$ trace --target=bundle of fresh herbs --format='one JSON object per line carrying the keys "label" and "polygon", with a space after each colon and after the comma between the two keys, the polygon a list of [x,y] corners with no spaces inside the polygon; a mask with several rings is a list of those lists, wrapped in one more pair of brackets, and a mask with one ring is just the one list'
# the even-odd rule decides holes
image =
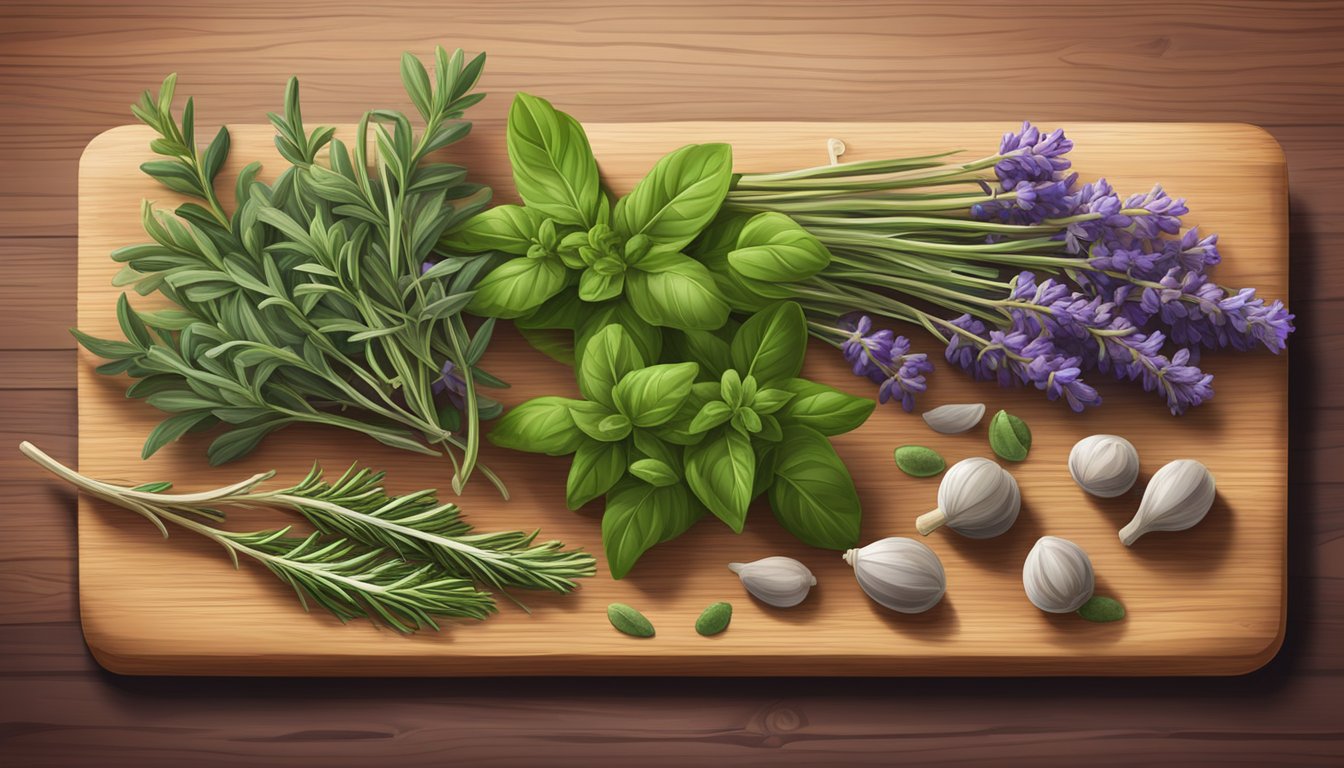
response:
{"label": "bundle of fresh herbs", "polygon": [[766,492],[777,520],[798,539],[817,547],[844,549],[857,545],[861,510],[852,478],[827,438],[859,427],[872,411],[875,403],[799,377],[806,346],[807,326],[800,305],[785,301],[753,315],[732,332],[687,331],[676,349],[689,361],[648,365],[623,324],[609,323],[590,337],[576,372],[583,399],[541,396],[508,411],[489,436],[493,443],[513,449],[557,455],[573,454],[566,499],[573,510],[605,493],[602,538],[612,576],[622,578],[647,549],[685,533],[708,510],[740,534],[752,499]]}
{"label": "bundle of fresh herbs", "polygon": [[706,262],[723,286],[751,278],[768,287],[767,297],[787,296],[805,305],[815,335],[840,348],[855,372],[880,384],[879,399],[897,398],[910,411],[932,365],[903,338],[873,327],[872,316],[921,326],[944,346],[947,360],[978,379],[995,380],[1004,386],[1031,385],[1078,411],[1101,403],[1101,396],[1082,376],[1094,370],[1138,383],[1161,396],[1174,415],[1213,397],[1212,376],[1198,369],[1199,348],[1281,351],[1293,329],[1293,317],[1280,300],[1266,301],[1252,288],[1231,289],[1214,282],[1207,270],[1220,261],[1216,236],[1182,228],[1188,206],[1159,187],[1123,198],[1103,179],[1079,186],[1067,155],[1074,145],[1061,130],[1046,133],[1028,124],[1004,136],[997,153],[969,162],[950,161],[951,154],[841,164],[779,173],[741,174],[726,199],[723,216],[786,215],[805,226],[830,251],[830,263],[803,279],[786,269],[746,270],[734,260]]}
{"label": "bundle of fresh herbs", "polygon": [[402,82],[424,124],[418,134],[403,113],[376,109],[364,115],[349,147],[328,126],[306,130],[300,111],[298,82],[290,80],[282,114],[270,114],[280,155],[290,164],[269,184],[258,181],[259,163],[250,163],[237,174],[232,213],[226,211],[217,180],[231,143],[224,127],[202,152],[194,139],[194,103],[188,98],[179,122],[171,111],[176,76],[168,76],[156,97],[147,92],[132,112],[160,135],[150,148],[165,159],[144,163],[142,170],[176,192],[198,199],[179,206],[171,216],[143,204],[142,223],[153,242],[120,249],[112,257],[126,265],[116,281],[146,295],[158,291],[177,308],[137,312],[123,296],[116,311],[126,340],[100,340],[75,330],[79,343],[109,362],[98,369],[101,374],[127,374],[137,380],[126,393],[171,414],[147,437],[145,457],[184,434],[226,426],[207,451],[213,465],[248,454],[267,434],[294,423],[325,424],[363,433],[387,445],[428,454],[447,453],[454,463],[453,488],[460,491],[477,462],[480,419],[498,415],[501,406],[477,392],[477,385],[504,386],[477,365],[491,337],[493,320],[471,332],[460,313],[474,297],[467,288],[487,262],[478,258],[447,258],[427,267],[442,232],[486,207],[490,189],[468,182],[463,167],[431,160],[431,155],[466,136],[471,126],[460,117],[484,96],[471,93],[485,63],[483,54],[467,62],[460,50],[450,55],[438,48],[434,77],[409,53],[402,60]]}
{"label": "bundle of fresh herbs", "polygon": [[561,329],[575,332],[575,349],[582,351],[588,339],[608,324],[621,324],[645,361],[657,360],[663,347],[664,328],[713,331],[724,326],[730,309],[706,267],[683,252],[718,213],[731,181],[731,149],[725,144],[688,145],[660,159],[632,191],[614,203],[600,186],[596,162],[583,129],[576,120],[541,99],[520,93],[512,105],[507,126],[507,143],[516,189],[526,205],[495,207],[448,231],[441,244],[445,251],[460,253],[498,253],[509,257],[478,281],[469,311],[512,320],[522,329]]}
{"label": "bundle of fresh herbs", "polygon": [[[405,633],[428,627],[438,629],[437,617],[485,618],[496,609],[493,598],[476,584],[494,589],[525,588],[567,593],[576,587],[574,579],[595,574],[594,557],[554,541],[536,542],[537,532],[473,533],[454,504],[438,502],[432,489],[392,497],[382,487],[383,474],[353,467],[334,482],[327,482],[317,466],[300,483],[288,488],[262,491],[259,486],[275,474],[269,471],[221,488],[185,494],[169,494],[172,483],[158,482],[129,487],[89,478],[63,465],[26,441],[19,448],[31,460],[86,493],[144,516],[168,538],[166,522],[204,536],[223,546],[238,567],[239,555],[257,560],[294,589],[305,609],[313,602],[344,621],[369,617]],[[298,515],[316,530],[305,536],[291,535],[292,527],[251,532],[233,532],[216,527],[225,520],[224,508],[267,507]]]}

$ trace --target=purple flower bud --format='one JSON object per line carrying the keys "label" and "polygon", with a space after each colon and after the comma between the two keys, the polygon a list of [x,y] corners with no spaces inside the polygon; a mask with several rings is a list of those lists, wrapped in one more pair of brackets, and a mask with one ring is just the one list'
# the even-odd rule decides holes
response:
{"label": "purple flower bud", "polygon": [[909,340],[886,329],[872,332],[872,319],[864,314],[842,322],[842,327],[852,332],[841,345],[842,354],[850,364],[855,375],[864,376],[879,386],[878,394],[879,402],[885,403],[894,397],[899,397],[903,409],[908,412],[914,410],[914,395],[927,390],[926,375],[934,369],[925,354],[911,354]]}
{"label": "purple flower bud", "polygon": [[1057,176],[1072,165],[1065,156],[1073,147],[1073,143],[1067,139],[1061,128],[1044,135],[1039,130],[1028,122],[1024,122],[1020,131],[1003,135],[998,153],[1003,157],[993,168],[1004,190],[1014,189],[1022,182],[1038,182],[1055,180]]}

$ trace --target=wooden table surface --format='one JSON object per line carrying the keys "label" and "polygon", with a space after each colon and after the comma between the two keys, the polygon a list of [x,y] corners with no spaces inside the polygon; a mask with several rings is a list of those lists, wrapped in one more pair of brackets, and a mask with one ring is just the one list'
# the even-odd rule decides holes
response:
{"label": "wooden table surface", "polygon": [[[1083,4],[1069,10],[997,0],[927,3],[706,0],[673,8],[662,2],[346,2],[113,3],[82,0],[4,1],[0,7],[0,408],[0,579],[0,752],[11,765],[149,766],[407,764],[625,766],[731,762],[738,765],[1021,764],[1338,765],[1344,758],[1344,504],[1344,387],[1330,379],[1344,343],[1344,263],[1330,243],[1344,233],[1344,2],[1147,2]],[[217,123],[253,122],[278,104],[286,75],[300,75],[310,121],[339,122],[393,91],[400,50],[427,52],[438,42],[490,52],[484,86],[496,95],[477,108],[478,130],[499,130],[510,92],[524,88],[548,95],[583,120],[754,119],[1079,121],[1084,120],[1250,121],[1270,129],[1286,150],[1290,173],[1293,306],[1300,330],[1292,340],[1289,627],[1281,655],[1257,673],[1230,679],[634,680],[630,679],[330,680],[123,678],[100,671],[83,646],[77,615],[73,499],[11,449],[28,438],[62,459],[75,455],[73,319],[77,160],[83,145],[105,128],[128,122],[127,104],[170,69],[181,73],[181,91],[195,94],[201,132]]]}

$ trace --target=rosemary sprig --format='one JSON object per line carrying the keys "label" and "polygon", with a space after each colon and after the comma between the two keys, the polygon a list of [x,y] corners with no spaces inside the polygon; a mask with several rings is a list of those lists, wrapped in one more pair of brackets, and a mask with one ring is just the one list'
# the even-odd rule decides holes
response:
{"label": "rosemary sprig", "polygon": [[[490,595],[474,587],[473,580],[495,587],[539,588],[566,594],[577,586],[574,580],[595,573],[595,558],[553,540],[535,545],[536,532],[472,533],[454,504],[439,504],[432,489],[390,497],[380,485],[384,474],[352,467],[334,483],[325,482],[317,466],[296,486],[272,491],[258,490],[275,472],[260,473],[232,485],[196,493],[170,494],[168,482],[129,487],[92,479],[65,466],[26,441],[19,448],[26,457],[88,494],[144,516],[168,537],[167,522],[205,536],[226,548],[237,567],[240,555],[259,561],[293,588],[306,609],[313,602],[345,621],[354,618],[375,618],[403,632],[437,626],[435,617],[484,618],[496,608]],[[305,537],[290,536],[291,528],[240,533],[214,527],[226,519],[225,508],[263,506],[298,513],[318,530]]]}
{"label": "rosemary sprig", "polygon": [[[117,313],[126,341],[102,340],[74,331],[81,344],[110,361],[97,370],[138,379],[127,392],[171,414],[146,440],[144,456],[187,433],[226,426],[207,451],[215,465],[248,454],[267,434],[294,423],[317,423],[357,431],[388,445],[423,453],[447,453],[454,463],[453,488],[460,492],[476,464],[481,419],[498,415],[501,405],[477,392],[477,384],[505,386],[477,366],[494,328],[488,321],[473,334],[460,317],[487,257],[446,258],[424,273],[442,231],[487,206],[491,190],[468,181],[460,166],[429,161],[430,154],[464,137],[471,126],[460,117],[483,96],[471,93],[485,61],[437,49],[434,79],[409,53],[402,59],[402,82],[425,124],[418,134],[403,113],[376,109],[365,114],[350,149],[327,126],[308,130],[302,121],[297,80],[289,81],[283,113],[269,115],[277,130],[276,145],[289,166],[269,185],[257,181],[260,165],[252,162],[237,175],[234,212],[225,211],[215,185],[231,144],[225,127],[202,152],[194,140],[194,102],[188,98],[179,121],[171,111],[177,77],[169,76],[156,96],[146,91],[132,112],[160,135],[150,148],[165,159],[144,163],[142,170],[177,192],[197,198],[167,215],[144,203],[141,222],[153,242],[120,249],[112,257],[126,265],[115,281],[143,293],[162,292],[178,309],[138,312],[122,296]],[[457,395],[453,408],[435,401],[439,386]],[[498,477],[480,468],[504,492]]]}
{"label": "rosemary sprig", "polygon": [[250,497],[295,510],[321,531],[336,533],[371,545],[387,547],[408,559],[432,562],[447,570],[500,589],[512,587],[544,589],[564,593],[575,588],[575,578],[594,574],[594,558],[585,552],[564,549],[560,541],[535,542],[538,532],[471,533],[455,504],[437,502],[433,490],[423,490],[397,497],[388,496],[380,485],[384,474],[352,467],[336,483],[324,483],[321,469],[316,465],[306,478],[295,487]]}

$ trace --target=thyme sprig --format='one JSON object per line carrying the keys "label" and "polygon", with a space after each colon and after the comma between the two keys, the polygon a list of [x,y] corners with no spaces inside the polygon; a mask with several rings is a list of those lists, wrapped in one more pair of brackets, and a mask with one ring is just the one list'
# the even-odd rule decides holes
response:
{"label": "thyme sprig", "polygon": [[[216,181],[230,149],[229,132],[223,127],[203,151],[195,143],[194,102],[188,98],[179,120],[171,111],[177,78],[170,74],[156,95],[146,91],[132,113],[158,134],[150,148],[164,159],[144,163],[142,170],[174,191],[196,198],[167,214],[144,202],[141,221],[152,242],[120,249],[112,257],[126,265],[115,281],[145,295],[158,291],[177,307],[155,312],[135,311],[123,295],[116,311],[126,341],[98,339],[75,330],[79,343],[109,362],[97,369],[104,374],[125,373],[138,380],[126,392],[170,414],[146,439],[145,457],[184,434],[227,426],[207,449],[214,465],[249,453],[267,434],[295,423],[317,423],[356,431],[397,448],[432,454],[447,453],[454,463],[453,488],[460,492],[477,463],[479,420],[499,414],[501,406],[477,392],[477,385],[506,386],[477,366],[494,330],[491,321],[470,332],[460,313],[473,296],[470,287],[489,257],[448,257],[426,271],[441,232],[487,206],[490,189],[467,181],[465,168],[430,160],[430,154],[463,138],[471,127],[461,116],[484,96],[471,93],[484,65],[484,55],[467,62],[460,50],[450,56],[438,48],[434,79],[413,55],[403,56],[402,81],[424,124],[418,134],[405,114],[385,109],[365,112],[349,148],[329,126],[306,129],[301,113],[298,82],[290,79],[282,113],[269,116],[277,131],[276,146],[288,165],[270,185],[258,181],[259,163],[244,166],[234,184],[235,209],[226,212]],[[434,396],[441,387],[453,393],[455,403],[440,405]],[[480,468],[503,491],[497,477]]]}
{"label": "thyme sprig", "polygon": [[[382,488],[383,473],[352,467],[334,482],[327,482],[317,466],[297,485],[272,491],[259,488],[276,473],[259,473],[239,482],[211,490],[181,494],[169,493],[171,482],[151,483],[132,487],[96,480],[65,466],[26,441],[19,448],[29,459],[90,495],[144,516],[167,538],[170,524],[195,532],[223,546],[238,567],[240,555],[258,561],[294,589],[305,609],[315,603],[344,621],[370,617],[405,633],[428,627],[437,629],[436,617],[483,619],[496,610],[492,596],[476,587],[476,582],[498,589],[521,587],[566,593],[576,588],[576,579],[595,574],[595,560],[589,553],[566,549],[559,541],[536,542],[537,532],[473,533],[454,504],[440,503],[431,489],[393,497]],[[299,515],[317,530],[306,536],[291,536],[292,526],[251,532],[233,532],[216,526],[226,520],[226,508],[265,507]]]}

